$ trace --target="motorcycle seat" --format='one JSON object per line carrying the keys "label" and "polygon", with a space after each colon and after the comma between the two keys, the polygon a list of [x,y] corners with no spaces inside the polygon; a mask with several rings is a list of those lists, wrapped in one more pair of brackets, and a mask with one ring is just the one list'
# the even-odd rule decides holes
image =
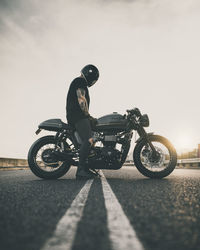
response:
{"label": "motorcycle seat", "polygon": [[39,123],[39,127],[38,125],[39,129],[43,129],[51,131],[59,131],[63,129],[68,130],[73,128],[68,124],[61,121],[63,120],[59,119],[50,119],[48,120],[47,120],[43,122],[40,125]]}

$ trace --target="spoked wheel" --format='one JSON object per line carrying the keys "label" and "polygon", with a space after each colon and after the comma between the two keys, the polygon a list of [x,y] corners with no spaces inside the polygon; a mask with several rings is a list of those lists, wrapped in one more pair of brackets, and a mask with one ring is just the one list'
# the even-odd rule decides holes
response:
{"label": "spoked wheel", "polygon": [[70,163],[64,161],[57,160],[57,158],[54,152],[55,152],[55,141],[54,136],[46,136],[37,140],[32,146],[29,151],[28,156],[28,163],[31,170],[35,175],[41,178],[48,179],[56,179],[64,175],[68,171],[70,167]]}
{"label": "spoked wheel", "polygon": [[165,138],[161,136],[155,135],[150,135],[149,139],[156,150],[154,152],[148,143],[144,140],[139,141],[134,150],[133,156],[135,165],[138,170],[144,175],[151,178],[162,178],[167,176],[173,171],[176,166],[177,160],[177,156],[176,151],[172,144]]}

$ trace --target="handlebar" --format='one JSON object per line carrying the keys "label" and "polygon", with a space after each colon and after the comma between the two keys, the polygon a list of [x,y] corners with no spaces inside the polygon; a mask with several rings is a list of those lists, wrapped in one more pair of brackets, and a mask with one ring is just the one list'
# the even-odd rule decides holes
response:
{"label": "handlebar", "polygon": [[137,108],[133,108],[135,109],[127,110],[127,113],[131,115],[135,115],[139,117],[143,116],[142,115],[139,109]]}

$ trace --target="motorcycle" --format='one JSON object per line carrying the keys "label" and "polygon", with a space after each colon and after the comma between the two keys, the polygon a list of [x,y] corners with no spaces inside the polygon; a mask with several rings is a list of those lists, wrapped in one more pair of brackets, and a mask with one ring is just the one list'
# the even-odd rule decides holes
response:
{"label": "motorcycle", "polygon": [[[88,167],[92,170],[97,171],[100,169],[117,170],[121,168],[124,164],[128,155],[134,129],[138,134],[140,138],[136,140],[133,154],[133,162],[136,168],[145,176],[151,178],[162,178],[168,176],[175,168],[177,161],[177,154],[175,149],[169,140],[162,136],[151,133],[147,133],[144,128],[149,126],[149,119],[147,114],[142,115],[138,107],[130,110],[127,110],[125,116],[115,112],[97,119],[97,124],[93,129],[94,133],[93,138],[96,143],[91,149],[90,153],[87,160]],[[51,119],[43,122],[38,126],[37,135],[43,130],[53,131],[57,134],[42,137],[35,141],[31,147],[28,154],[28,163],[31,170],[38,177],[46,179],[56,179],[61,177],[67,173],[72,165],[74,166],[78,166],[81,140],[76,130],[68,124],[61,121],[61,119]]]}

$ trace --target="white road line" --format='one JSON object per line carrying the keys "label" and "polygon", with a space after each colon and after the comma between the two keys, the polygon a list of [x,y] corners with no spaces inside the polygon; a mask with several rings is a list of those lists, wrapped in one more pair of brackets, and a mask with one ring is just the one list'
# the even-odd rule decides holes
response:
{"label": "white road line", "polygon": [[106,210],[107,208],[107,213],[108,227],[110,240],[113,248],[113,250],[142,250],[144,249],[141,243],[137,237],[135,232],[128,219],[124,213],[121,206],[112,190],[105,177],[102,171],[101,172],[102,177],[101,179],[103,190],[105,202]]}
{"label": "white road line", "polygon": [[83,211],[88,195],[93,180],[88,180],[81,190],[75,198],[72,203],[70,207],[66,212],[57,225],[57,227],[53,235],[46,243],[42,249],[43,250],[70,250],[72,246],[76,233],[78,223],[81,219],[83,212]]}

